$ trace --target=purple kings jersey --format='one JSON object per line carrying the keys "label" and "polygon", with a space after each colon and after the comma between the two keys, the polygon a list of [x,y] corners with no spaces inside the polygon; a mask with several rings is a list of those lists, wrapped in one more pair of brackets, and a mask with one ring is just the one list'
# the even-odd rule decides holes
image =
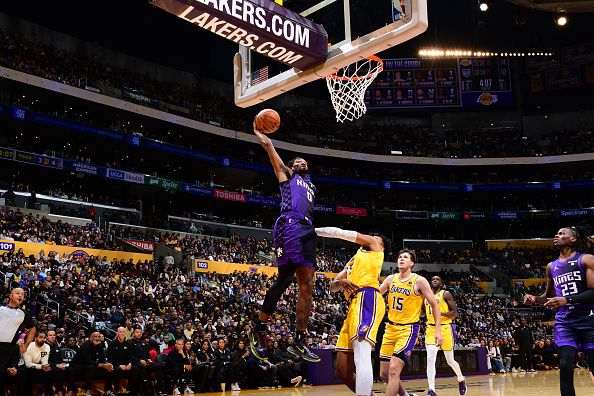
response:
{"label": "purple kings jersey", "polygon": [[313,213],[315,194],[316,189],[308,174],[303,179],[298,173],[294,173],[287,181],[280,183],[281,199],[281,214],[293,215],[301,219],[305,219],[311,223],[313,217]]}
{"label": "purple kings jersey", "polygon": [[[565,297],[579,294],[588,290],[586,279],[586,272],[581,263],[582,253],[577,253],[566,261],[556,260],[551,264],[551,273],[557,297]],[[586,320],[591,320],[594,304],[567,304],[559,308],[555,318],[557,323],[565,323],[569,324]]]}

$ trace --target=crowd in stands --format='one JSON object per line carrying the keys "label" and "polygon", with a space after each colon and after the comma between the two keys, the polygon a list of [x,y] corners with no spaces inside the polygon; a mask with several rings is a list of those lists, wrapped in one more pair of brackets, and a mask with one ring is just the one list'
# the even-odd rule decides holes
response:
{"label": "crowd in stands", "polygon": [[[55,375],[36,379],[58,384],[73,384],[87,375],[82,366],[93,350],[99,354],[99,364],[130,367],[113,378],[115,386],[119,377],[128,377],[128,390],[140,390],[153,369],[157,385],[163,392],[186,389],[196,391],[220,390],[223,383],[232,388],[291,386],[301,383],[306,374],[299,358],[290,354],[296,295],[296,283],[290,287],[279,304],[277,312],[270,321],[268,353],[271,357],[268,362],[258,361],[246,351],[246,327],[255,316],[267,289],[275,279],[262,274],[234,273],[230,274],[198,273],[189,277],[163,261],[131,263],[121,260],[111,261],[94,257],[74,261],[66,257],[27,257],[21,252],[9,252],[0,256],[0,268],[5,275],[6,285],[0,286],[0,293],[6,294],[9,288],[22,287],[29,293],[26,308],[35,319],[40,336],[39,345],[47,341],[56,352],[51,354],[49,363]],[[457,346],[488,346],[497,340],[509,347],[509,356],[517,352],[515,332],[525,314],[520,308],[520,301],[513,297],[479,296],[472,275],[467,274],[458,278],[457,283],[446,286],[455,296],[459,312],[457,323]],[[328,279],[316,279],[309,343],[313,348],[333,348],[348,306],[340,293],[330,293]],[[534,322],[529,326],[534,337],[534,368],[554,367],[553,353],[539,360],[540,341],[551,336],[551,327]],[[24,367],[36,368],[24,351],[20,365],[16,356],[15,363],[21,376],[34,375]],[[516,358],[507,368],[532,369]],[[131,353],[122,353],[121,345],[130,345]],[[64,370],[63,363],[69,363],[73,368]],[[90,385],[78,382],[82,388]]]}
{"label": "crowd in stands", "polygon": [[[283,127],[277,136],[283,140],[323,147],[354,151],[389,154],[391,150],[401,150],[404,155],[428,157],[467,158],[510,156],[535,156],[569,154],[594,151],[594,142],[592,128],[587,126],[575,131],[559,131],[539,137],[527,136],[518,128],[485,127],[468,130],[452,130],[439,135],[432,133],[427,127],[411,125],[374,125],[371,133],[369,126],[352,123],[346,126],[337,124],[332,114],[320,114],[315,117],[315,127],[310,124],[312,118],[303,116],[307,109],[293,108],[283,110]],[[17,34],[0,31],[0,65],[78,87],[82,81],[100,88],[107,87],[128,91],[149,99],[140,101],[145,105],[152,100],[166,102],[186,109],[193,118],[206,122],[213,121],[227,128],[250,132],[251,124],[249,111],[239,111],[228,98],[166,81],[160,81],[102,62],[97,58],[77,56],[65,50],[35,43]],[[325,129],[324,136],[299,137],[304,131]],[[167,135],[153,137],[166,141]]]}
{"label": "crowd in stands", "polygon": [[23,213],[20,209],[13,210],[11,207],[2,206],[0,209],[0,239],[5,240],[10,240],[34,243],[47,246],[48,252],[53,245],[74,246],[86,248],[90,248],[118,250],[106,237],[95,223],[91,222],[85,226],[77,226],[61,221],[52,222],[44,216]]}
{"label": "crowd in stands", "polygon": [[[47,245],[46,251],[51,251],[51,245],[61,245],[116,250],[122,249],[114,242],[119,238],[143,240],[158,242],[185,255],[189,259],[203,259],[235,263],[273,265],[274,259],[272,242],[269,238],[259,239],[253,237],[241,238],[238,234],[232,233],[226,238],[184,233],[152,231],[146,229],[113,225],[105,233],[92,221],[86,226],[77,226],[60,221],[52,222],[43,216],[24,213],[20,210],[7,207],[0,207],[0,239],[37,243]],[[545,265],[556,256],[553,248],[512,248],[511,246],[504,249],[494,249],[484,250],[477,247],[465,249],[428,248],[418,249],[418,262],[423,263],[449,263],[470,264],[480,266],[489,266],[505,274],[508,278],[519,277],[543,277]],[[318,251],[318,267],[320,271],[331,272],[339,272],[354,253],[347,248],[320,245]],[[394,251],[387,251],[385,261],[394,261]]]}

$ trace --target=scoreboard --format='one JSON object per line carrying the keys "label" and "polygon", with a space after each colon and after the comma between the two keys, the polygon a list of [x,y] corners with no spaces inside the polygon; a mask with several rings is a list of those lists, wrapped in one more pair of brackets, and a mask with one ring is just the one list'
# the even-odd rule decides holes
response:
{"label": "scoreboard", "polygon": [[377,77],[365,93],[365,102],[368,108],[436,107],[485,106],[491,106],[512,105],[512,100],[509,63],[508,58],[500,57],[488,57],[484,58],[406,59],[384,59],[384,69]]}

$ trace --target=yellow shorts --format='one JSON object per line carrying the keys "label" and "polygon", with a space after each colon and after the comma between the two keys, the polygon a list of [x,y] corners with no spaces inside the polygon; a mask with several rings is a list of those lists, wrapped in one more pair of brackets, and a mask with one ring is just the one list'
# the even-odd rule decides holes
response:
{"label": "yellow shorts", "polygon": [[406,362],[410,358],[418,337],[420,326],[418,323],[405,325],[398,325],[387,323],[379,355],[381,360],[390,360],[392,356],[397,356]]}
{"label": "yellow shorts", "polygon": [[383,298],[376,288],[369,288],[364,288],[357,293],[350,303],[348,313],[340,332],[336,347],[336,351],[346,351],[353,350],[352,341],[360,337],[368,341],[375,347],[378,328],[382,321],[385,314],[385,303]]}
{"label": "yellow shorts", "polygon": [[[454,342],[456,337],[454,328],[454,324],[444,324],[440,326],[443,339],[441,350],[449,351],[454,349]],[[425,345],[435,345],[435,326],[427,325],[425,340]]]}

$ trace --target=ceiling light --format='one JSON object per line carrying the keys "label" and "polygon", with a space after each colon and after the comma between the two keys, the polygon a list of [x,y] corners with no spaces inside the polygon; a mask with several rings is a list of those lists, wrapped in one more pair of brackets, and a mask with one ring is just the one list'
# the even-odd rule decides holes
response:
{"label": "ceiling light", "polygon": [[565,26],[568,22],[568,18],[566,13],[562,12],[555,15],[555,23],[559,26]]}

